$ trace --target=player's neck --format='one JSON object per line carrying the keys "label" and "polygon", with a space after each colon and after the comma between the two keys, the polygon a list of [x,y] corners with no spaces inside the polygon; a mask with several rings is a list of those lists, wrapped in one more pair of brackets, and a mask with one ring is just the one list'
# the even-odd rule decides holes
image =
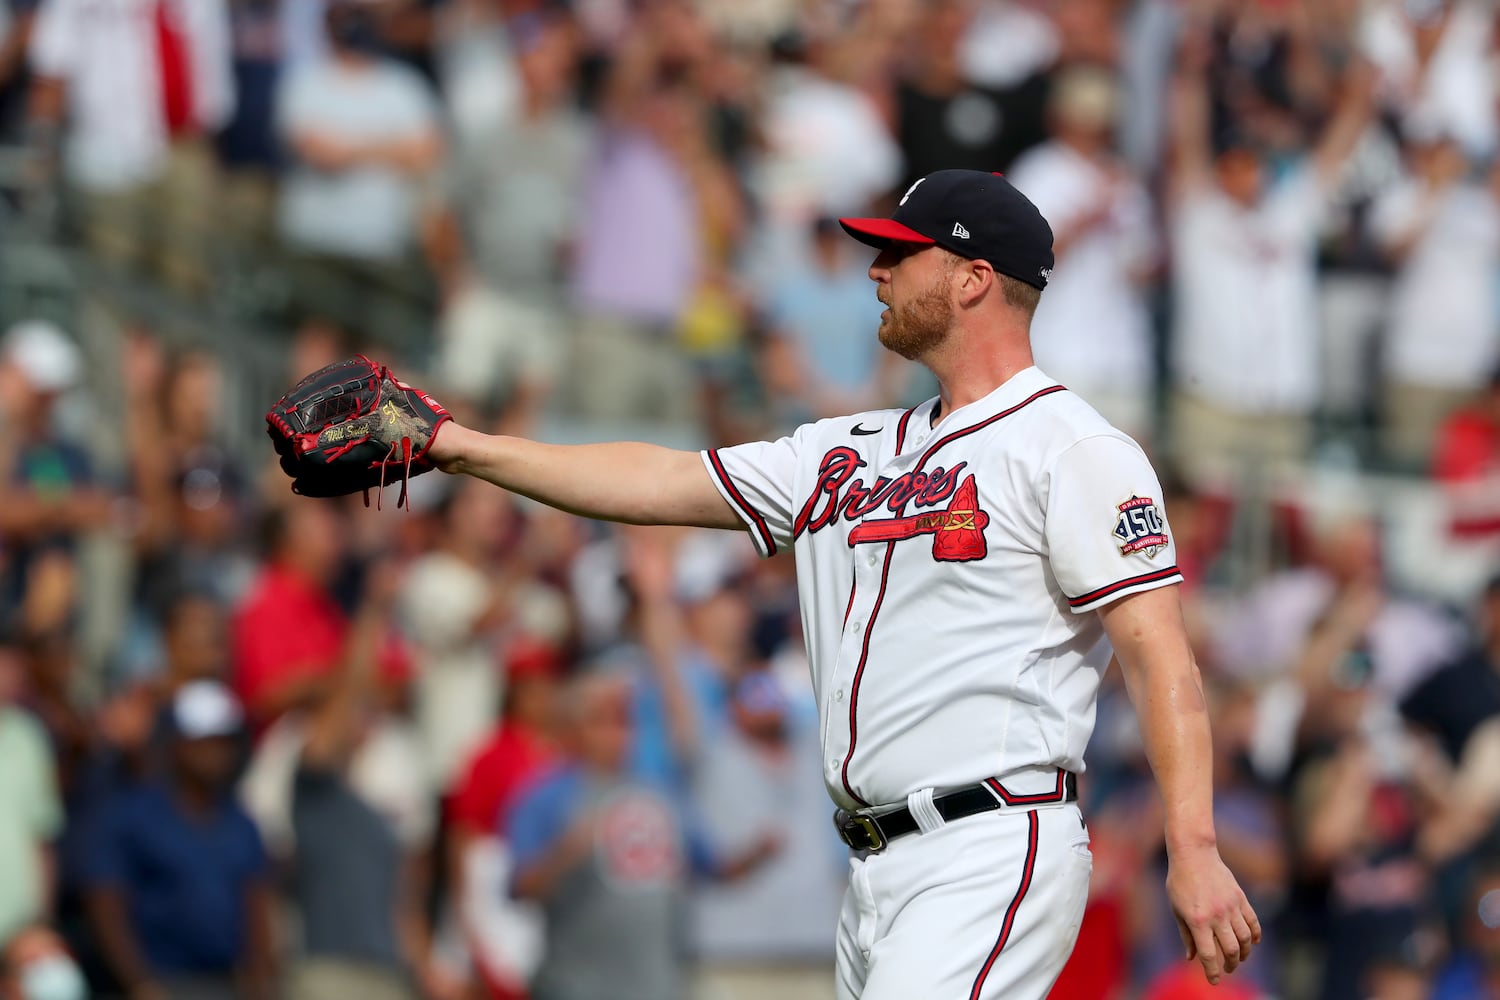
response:
{"label": "player's neck", "polygon": [[967,335],[957,330],[922,362],[933,372],[940,385],[940,403],[933,420],[985,397],[1017,374],[1034,365],[1027,334],[1024,330],[1017,335],[996,335],[990,332],[980,336]]}

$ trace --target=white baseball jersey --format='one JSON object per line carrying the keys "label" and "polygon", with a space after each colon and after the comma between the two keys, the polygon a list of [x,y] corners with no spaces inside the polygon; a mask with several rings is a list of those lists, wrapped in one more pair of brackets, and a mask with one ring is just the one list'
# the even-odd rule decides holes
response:
{"label": "white baseball jersey", "polygon": [[[937,399],[908,410],[875,411],[806,424],[787,438],[704,452],[704,460],[719,491],[742,517],[761,555],[795,552],[803,625],[822,727],[824,780],[835,802],[848,809],[896,804],[923,788],[943,789],[1048,766],[1082,772],[1082,756],[1094,723],[1097,690],[1110,653],[1095,610],[1118,598],[1181,581],[1157,479],[1140,447],[1040,370],[1024,370],[980,400],[931,420]],[[1018,796],[1053,791],[1048,785],[1008,788]]]}

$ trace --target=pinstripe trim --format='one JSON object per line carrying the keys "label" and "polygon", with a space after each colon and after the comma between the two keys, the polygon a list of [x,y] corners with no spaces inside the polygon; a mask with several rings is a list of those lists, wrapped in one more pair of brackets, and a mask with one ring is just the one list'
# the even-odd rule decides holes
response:
{"label": "pinstripe trim", "polygon": [[1037,813],[1031,810],[1028,815],[1028,845],[1020,883],[1016,893],[1006,911],[1004,921],[996,941],[974,982],[968,1000],[980,1000],[985,982],[1001,953],[1013,929],[1017,911],[1028,891],[1033,877],[1038,846],[1039,823]]}
{"label": "pinstripe trim", "polygon": [[726,471],[719,456],[717,449],[710,449],[706,451],[714,473],[733,502],[750,521],[760,539],[767,556],[776,555],[777,547],[766,520],[745,498]]}
{"label": "pinstripe trim", "polygon": [[1165,581],[1181,575],[1176,565],[1164,569],[1121,580],[1077,597],[1067,598],[1071,608],[1080,608],[1123,590],[1134,586]]}

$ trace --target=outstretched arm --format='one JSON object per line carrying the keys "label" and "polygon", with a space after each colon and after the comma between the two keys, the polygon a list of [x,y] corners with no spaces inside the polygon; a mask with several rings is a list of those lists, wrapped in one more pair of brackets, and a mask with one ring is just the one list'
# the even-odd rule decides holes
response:
{"label": "outstretched arm", "polygon": [[1313,151],[1313,167],[1321,184],[1328,186],[1336,181],[1345,164],[1354,152],[1374,115],[1379,74],[1375,67],[1363,59],[1357,59],[1346,71],[1340,85],[1341,93],[1333,115],[1325,127]]}
{"label": "outstretched arm", "polygon": [[639,524],[672,524],[740,530],[744,525],[714,485],[699,454],[632,442],[569,446],[545,444],[515,437],[488,435],[448,422],[440,428],[427,456],[444,471],[471,475],[567,512],[600,519]]}
{"label": "outstretched arm", "polygon": [[1212,752],[1208,716],[1200,678],[1186,632],[1176,586],[1130,595],[1099,610],[1137,713],[1146,751],[1163,801],[1169,866],[1167,890],[1189,958],[1197,956],[1211,984],[1247,958],[1262,934],[1259,922],[1245,895],[1219,856],[1212,814]]}

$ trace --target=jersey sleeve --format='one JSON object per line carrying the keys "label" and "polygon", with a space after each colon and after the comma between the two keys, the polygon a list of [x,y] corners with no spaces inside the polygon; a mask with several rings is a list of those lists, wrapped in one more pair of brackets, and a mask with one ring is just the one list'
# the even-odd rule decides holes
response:
{"label": "jersey sleeve", "polygon": [[1095,610],[1124,596],[1180,582],[1171,532],[1160,503],[1161,487],[1145,456],[1133,442],[1111,434],[1082,439],[1060,455],[1052,470],[1045,505],[1045,534],[1051,569],[1074,614]]}
{"label": "jersey sleeve", "polygon": [[801,432],[772,442],[755,442],[702,452],[703,460],[716,487],[744,522],[760,555],[766,558],[791,547],[793,539],[794,508],[793,492]]}

